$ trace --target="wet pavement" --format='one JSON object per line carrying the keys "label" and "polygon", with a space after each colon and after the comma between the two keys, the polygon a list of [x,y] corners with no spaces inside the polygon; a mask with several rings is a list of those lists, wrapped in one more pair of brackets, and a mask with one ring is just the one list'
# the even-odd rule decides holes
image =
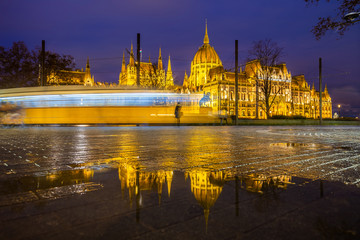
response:
{"label": "wet pavement", "polygon": [[360,127],[283,126],[279,127],[253,126],[221,126],[216,127],[202,126],[183,126],[177,127],[43,127],[0,129],[0,239],[201,239],[360,239]]}

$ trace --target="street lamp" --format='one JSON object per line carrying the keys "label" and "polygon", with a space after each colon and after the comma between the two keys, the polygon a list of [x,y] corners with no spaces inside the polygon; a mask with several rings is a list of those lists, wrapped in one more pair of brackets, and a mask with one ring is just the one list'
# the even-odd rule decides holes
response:
{"label": "street lamp", "polygon": [[360,20],[355,20],[360,16],[360,12],[352,12],[347,14],[342,18],[347,22],[356,22],[360,21]]}
{"label": "street lamp", "polygon": [[340,119],[341,106],[342,105],[338,104],[339,113],[339,117]]}

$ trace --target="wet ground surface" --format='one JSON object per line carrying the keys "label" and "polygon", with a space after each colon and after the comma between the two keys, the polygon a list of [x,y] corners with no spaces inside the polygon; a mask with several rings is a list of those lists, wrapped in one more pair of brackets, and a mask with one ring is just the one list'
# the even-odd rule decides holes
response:
{"label": "wet ground surface", "polygon": [[360,235],[360,127],[315,127],[297,126],[265,127],[230,126],[214,127],[199,126],[195,127],[98,127],[18,128],[0,129],[0,239],[218,239],[358,239]]}

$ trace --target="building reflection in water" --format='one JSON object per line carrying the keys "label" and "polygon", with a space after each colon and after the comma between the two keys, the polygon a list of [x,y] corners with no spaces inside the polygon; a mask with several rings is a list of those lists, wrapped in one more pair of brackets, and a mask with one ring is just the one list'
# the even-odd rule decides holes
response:
{"label": "building reflection in water", "polygon": [[[77,170],[59,171],[39,176],[24,176],[17,179],[10,179],[7,181],[2,181],[0,185],[2,195],[9,197],[7,198],[2,198],[13,203],[21,203],[43,199],[52,200],[69,196],[75,194],[82,194],[86,192],[95,191],[101,189],[103,185],[90,182],[94,175],[94,171],[90,169],[79,169]],[[23,197],[24,193],[27,197]],[[7,203],[3,201],[2,204]]]}
{"label": "building reflection in water", "polygon": [[157,193],[158,197],[159,204],[161,204],[161,198],[163,193],[162,191],[164,183],[167,185],[167,189],[168,197],[170,197],[171,189],[171,185],[173,177],[173,171],[167,171],[161,170],[154,172],[149,172],[143,171],[136,167],[134,167],[128,164],[124,163],[119,166],[118,171],[119,175],[119,179],[121,182],[121,187],[122,195],[125,196],[125,191],[128,190],[128,196],[130,205],[132,206],[134,198],[138,195],[140,195],[140,207],[142,203],[141,191],[152,191]]}
{"label": "building reflection in water", "polygon": [[267,191],[275,188],[279,188],[286,189],[287,185],[291,183],[291,176],[286,175],[272,176],[268,176],[261,174],[255,174],[253,173],[241,178],[241,179],[244,183],[244,186],[243,186],[246,190],[250,192],[263,193]]}
{"label": "building reflection in water", "polygon": [[203,207],[205,219],[206,227],[207,228],[210,209],[215,203],[222,192],[223,186],[225,182],[225,172],[223,171],[212,172],[208,171],[199,171],[195,170],[193,171],[187,172],[185,176],[189,176],[191,183],[191,191],[199,204]]}
{"label": "building reflection in water", "polygon": [[143,205],[142,200],[142,191],[152,191],[157,192],[159,206],[161,203],[163,186],[166,182],[167,186],[168,197],[170,198],[171,189],[171,185],[173,177],[173,171],[168,171],[160,170],[155,172],[151,172],[141,171],[139,167],[134,167],[126,163],[124,163],[119,166],[118,170],[119,178],[121,185],[122,196],[125,197],[125,190],[128,189],[128,199],[131,208],[135,197],[136,207],[136,220],[139,221],[140,217],[140,209]]}
{"label": "building reflection in water", "polygon": [[88,182],[93,178],[94,174],[94,170],[90,169],[76,169],[78,170],[64,171],[60,171],[53,173],[48,174],[45,176],[45,180],[47,187],[52,186],[61,186],[74,184],[78,184]]}
{"label": "building reflection in water", "polygon": [[[272,176],[268,176],[264,174],[257,174],[253,173],[239,176],[229,170],[225,171],[193,169],[184,173],[186,180],[190,180],[190,186],[191,192],[199,204],[203,208],[206,227],[207,228],[210,210],[215,204],[221,194],[225,183],[235,181],[236,198],[235,203],[238,212],[238,195],[241,190],[258,194],[263,194],[276,189],[286,189],[291,182],[291,176],[286,175]],[[171,187],[174,172],[169,170],[161,170],[148,172],[145,170],[127,163],[121,163],[118,169],[119,179],[121,182],[121,191],[124,198],[127,190],[130,207],[132,207],[135,199],[136,205],[136,217],[138,222],[140,217],[140,210],[143,205],[142,191],[156,192],[158,196],[159,206],[161,203],[163,185],[166,184],[168,196],[170,199]]]}

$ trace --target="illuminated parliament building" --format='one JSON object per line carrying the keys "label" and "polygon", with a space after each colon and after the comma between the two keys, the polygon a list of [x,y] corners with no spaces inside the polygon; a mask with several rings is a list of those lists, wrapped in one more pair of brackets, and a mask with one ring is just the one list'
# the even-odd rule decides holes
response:
{"label": "illuminated parliament building", "polygon": [[[239,118],[253,119],[257,117],[261,119],[276,116],[298,116],[316,119],[320,117],[320,92],[315,90],[314,83],[311,87],[305,79],[304,75],[292,76],[285,63],[274,66],[263,66],[258,59],[246,63],[240,70],[238,74],[238,112]],[[171,66],[171,61],[169,55],[167,69],[164,68],[160,47],[157,63],[152,63],[149,57],[149,62],[140,62],[140,86],[155,89],[163,89],[201,96],[192,104],[204,109],[209,109],[213,114],[235,115],[235,73],[224,69],[222,62],[214,48],[210,43],[206,23],[203,44],[196,53],[191,63],[191,72],[189,76],[185,73],[184,81],[182,86],[175,86]],[[49,85],[62,85],[64,80],[67,84],[78,84],[90,86],[96,85],[90,73],[90,67],[88,58],[85,72],[79,71],[61,71],[59,76],[53,76],[49,78]],[[125,54],[123,54],[122,64],[118,82],[120,86],[137,86],[136,62],[134,56],[133,47],[131,43],[130,59],[126,65]],[[322,96],[322,118],[332,118],[332,102],[326,84]],[[270,83],[271,87],[266,96],[263,89],[265,82]],[[266,107],[266,100],[272,103]],[[269,73],[265,79],[263,72]]]}
{"label": "illuminated parliament building", "polygon": [[[269,69],[270,74],[268,79],[272,85],[269,99],[274,102],[269,110],[269,116],[281,115],[284,116],[302,116],[308,118],[318,118],[320,114],[319,105],[319,92],[315,90],[314,83],[311,88],[306,81],[304,75],[292,76],[285,63],[270,67],[261,66],[259,59],[247,62],[244,69],[240,67],[240,71],[238,75],[238,91],[239,101],[238,108],[239,118],[256,118],[256,81],[260,86],[265,83],[260,74],[266,69]],[[223,112],[231,115],[235,115],[235,73],[226,71],[223,66],[222,62],[214,49],[210,44],[206,24],[203,44],[196,53],[191,63],[191,71],[190,76],[185,75],[183,85],[184,92],[197,93],[204,93],[208,100],[203,104],[213,109],[213,111]],[[323,93],[322,91],[322,114],[323,118],[332,118],[332,103],[326,85]],[[261,87],[258,87],[258,118],[266,118],[264,94]]]}

